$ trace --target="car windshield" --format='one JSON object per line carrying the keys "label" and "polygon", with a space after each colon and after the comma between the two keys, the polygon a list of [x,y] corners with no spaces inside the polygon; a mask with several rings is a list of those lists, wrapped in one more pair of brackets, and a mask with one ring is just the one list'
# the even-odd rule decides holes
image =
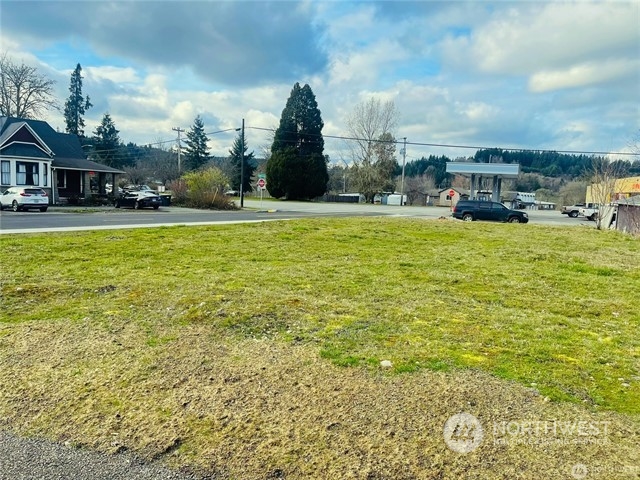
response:
{"label": "car windshield", "polygon": [[39,189],[25,189],[25,193],[31,195],[41,195],[45,192],[43,190]]}

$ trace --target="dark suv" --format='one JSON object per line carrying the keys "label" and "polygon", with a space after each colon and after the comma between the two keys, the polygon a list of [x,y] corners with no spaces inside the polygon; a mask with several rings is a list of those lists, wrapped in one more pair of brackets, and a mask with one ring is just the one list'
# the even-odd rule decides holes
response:
{"label": "dark suv", "polygon": [[516,210],[511,210],[501,203],[497,202],[476,200],[460,200],[455,206],[452,214],[454,218],[460,219],[465,221],[486,220],[516,223],[527,223],[529,219],[526,213]]}

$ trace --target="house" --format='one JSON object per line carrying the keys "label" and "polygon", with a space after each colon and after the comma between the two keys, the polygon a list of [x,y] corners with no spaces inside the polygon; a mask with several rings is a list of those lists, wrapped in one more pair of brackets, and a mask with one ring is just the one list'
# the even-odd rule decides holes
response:
{"label": "house", "polygon": [[445,206],[452,207],[456,205],[459,200],[469,198],[469,192],[465,190],[460,189],[456,187],[448,187],[438,191],[439,197],[439,206]]}
{"label": "house", "polygon": [[37,120],[8,117],[0,117],[0,189],[4,190],[12,186],[38,186],[48,192],[52,204],[61,203],[61,199],[75,198],[88,198],[92,195],[92,182],[95,192],[105,194],[105,184],[109,181],[116,184],[116,176],[125,172],[111,167],[87,160],[77,135],[56,132],[47,122]]}
{"label": "house", "polygon": [[627,198],[621,199],[616,202],[617,206],[616,219],[616,228],[620,231],[636,235],[640,235],[640,195],[636,195]]}

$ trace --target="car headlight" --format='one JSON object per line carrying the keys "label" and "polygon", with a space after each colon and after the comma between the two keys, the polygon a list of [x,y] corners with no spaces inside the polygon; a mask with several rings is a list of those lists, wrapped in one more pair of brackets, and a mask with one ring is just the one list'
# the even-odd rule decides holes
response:
{"label": "car headlight", "polygon": [[527,213],[523,213],[524,218],[525,217],[528,217],[528,214]]}

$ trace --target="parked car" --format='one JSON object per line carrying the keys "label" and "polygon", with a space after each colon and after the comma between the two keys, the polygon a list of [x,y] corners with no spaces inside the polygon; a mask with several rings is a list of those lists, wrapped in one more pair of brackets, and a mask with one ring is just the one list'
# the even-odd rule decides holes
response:
{"label": "parked car", "polygon": [[47,192],[38,187],[9,187],[0,197],[0,211],[6,208],[10,208],[15,212],[22,210],[38,209],[42,212],[46,212],[49,204],[49,198]]}
{"label": "parked car", "polygon": [[454,218],[460,219],[466,221],[485,220],[506,222],[515,223],[526,223],[529,221],[527,213],[510,209],[503,204],[498,202],[477,200],[460,200],[455,206],[452,214]]}
{"label": "parked car", "polygon": [[126,207],[130,207],[136,209],[148,208],[150,207],[156,210],[161,206],[161,197],[150,191],[124,191],[119,197],[115,199],[114,204],[115,208]]}

